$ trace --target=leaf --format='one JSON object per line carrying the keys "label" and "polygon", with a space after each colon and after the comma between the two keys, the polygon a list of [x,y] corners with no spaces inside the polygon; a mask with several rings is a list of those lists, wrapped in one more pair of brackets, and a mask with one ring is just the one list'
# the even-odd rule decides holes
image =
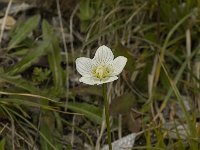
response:
{"label": "leaf", "polygon": [[0,145],[0,150],[4,150],[5,148],[5,138],[3,138],[2,140],[1,138]]}
{"label": "leaf", "polygon": [[102,96],[102,89],[97,86],[93,85],[95,86],[82,86],[74,88],[72,91],[74,95],[91,95]]}
{"label": "leaf", "polygon": [[[102,109],[90,104],[84,103],[73,102],[69,102],[67,106],[67,108],[77,113],[80,113],[84,115],[93,122],[99,124],[101,124],[102,120]],[[62,107],[63,107],[66,105],[62,104],[56,104]]]}
{"label": "leaf", "polygon": [[[62,147],[61,143],[58,142],[56,138],[58,135],[57,129],[55,127],[55,119],[53,115],[53,114],[46,112],[48,115],[43,116],[41,120],[42,120],[40,128],[41,133],[47,138],[48,138],[49,142],[56,147],[56,150],[61,150],[62,148]],[[44,150],[48,150],[52,149],[48,142],[41,136],[40,135],[40,139],[41,149]]]}
{"label": "leaf", "polygon": [[80,11],[79,15],[78,15],[80,19],[80,20],[84,21],[92,19],[92,18],[94,14],[94,10],[91,6],[90,4],[90,0],[81,0],[79,9]]}
{"label": "leaf", "polygon": [[[15,86],[18,88],[28,91],[31,93],[34,93],[37,94],[42,92],[40,91],[28,81],[21,78],[21,76],[10,76],[6,74],[2,74],[4,73],[0,74],[0,83],[1,83],[5,82]],[[15,91],[16,93],[16,90]]]}
{"label": "leaf", "polygon": [[19,105],[28,106],[30,110],[30,107],[34,107],[50,110],[54,110],[57,108],[50,106],[46,105],[48,104],[43,104],[41,99],[40,101],[36,99],[25,98],[27,99],[23,98],[20,99],[19,95],[16,99],[16,96],[12,98],[12,95],[11,98],[0,98],[1,103],[12,105],[13,103],[13,105],[15,104]]}
{"label": "leaf", "polygon": [[130,94],[132,93],[126,93],[128,94],[124,94],[120,96],[115,99],[113,99],[109,107],[110,115],[114,116],[120,114],[125,114],[129,112],[133,106],[135,102],[135,98],[134,95]]}
{"label": "leaf", "polygon": [[[142,126],[141,119],[142,118],[132,119],[129,118],[126,123],[127,123],[128,128],[131,132],[136,133],[138,133],[141,129]],[[132,114],[129,114],[129,117],[132,117],[130,115]]]}
{"label": "leaf", "polygon": [[44,41],[46,42],[43,42],[37,47],[28,52],[27,56],[26,54],[24,58],[15,65],[12,67],[8,69],[9,74],[17,74],[22,72],[26,69],[28,68],[33,64],[39,60],[39,58],[45,54],[47,49],[49,45],[49,41]]}
{"label": "leaf", "polygon": [[77,103],[68,103],[68,108],[75,112],[84,114],[87,118],[94,122],[94,123],[101,124],[102,120],[102,110],[99,108],[93,105],[85,103],[79,103],[75,102]]}
{"label": "leaf", "polygon": [[50,36],[51,37],[50,41],[51,39],[50,44],[48,47],[48,59],[49,65],[53,75],[54,83],[56,90],[56,91],[60,89],[63,85],[62,75],[61,60],[61,53],[60,55],[61,50],[60,50],[58,41],[53,31],[53,28],[49,25],[47,21],[44,20],[42,23],[43,37],[45,41],[48,41]]}
{"label": "leaf", "polygon": [[16,30],[14,35],[12,36],[11,40],[8,45],[8,49],[11,49],[24,40],[32,31],[33,30],[37,27],[40,19],[40,17],[41,16],[37,15],[35,16],[34,16],[30,18]]}

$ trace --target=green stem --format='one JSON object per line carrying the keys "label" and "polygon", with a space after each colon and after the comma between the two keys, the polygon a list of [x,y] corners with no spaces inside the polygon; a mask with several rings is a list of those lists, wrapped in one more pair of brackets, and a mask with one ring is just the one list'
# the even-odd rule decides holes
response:
{"label": "green stem", "polygon": [[109,117],[109,113],[108,108],[109,104],[107,94],[107,84],[103,84],[103,94],[104,100],[105,112],[106,122],[107,128],[107,132],[108,140],[109,150],[112,150],[111,137],[110,126]]}

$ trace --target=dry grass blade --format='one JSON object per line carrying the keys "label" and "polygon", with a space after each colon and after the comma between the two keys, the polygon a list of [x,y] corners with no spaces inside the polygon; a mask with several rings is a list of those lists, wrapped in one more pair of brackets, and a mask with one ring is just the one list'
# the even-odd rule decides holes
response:
{"label": "dry grass blade", "polygon": [[1,48],[2,39],[5,27],[7,18],[10,8],[12,4],[12,1],[14,0],[9,0],[8,6],[7,7],[6,12],[4,16],[3,22],[1,26],[0,37],[0,46]]}

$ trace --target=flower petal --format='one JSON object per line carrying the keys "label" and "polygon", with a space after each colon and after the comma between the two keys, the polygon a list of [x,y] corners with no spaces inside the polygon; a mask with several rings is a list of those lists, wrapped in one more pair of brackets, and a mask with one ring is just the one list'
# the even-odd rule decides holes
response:
{"label": "flower petal", "polygon": [[117,56],[119,57],[115,58],[113,62],[112,61],[113,71],[112,76],[114,76],[120,74],[125,66],[127,61],[127,58],[123,56]]}
{"label": "flower petal", "polygon": [[76,68],[79,73],[83,76],[89,76],[87,77],[91,76],[91,72],[93,64],[92,60],[90,58],[80,57],[81,58],[77,58],[76,61]]}
{"label": "flower petal", "polygon": [[102,80],[99,79],[94,77],[82,77],[78,80],[81,82],[85,83],[86,84],[93,85],[97,84],[98,85],[105,83],[111,82],[118,79],[118,77],[116,76],[111,76],[113,77],[108,77]]}
{"label": "flower petal", "polygon": [[86,84],[93,85],[97,84],[94,79],[93,77],[82,77],[78,80],[81,82],[85,83]]}
{"label": "flower petal", "polygon": [[117,76],[114,76],[106,78],[102,80],[101,80],[99,84],[101,84],[111,82],[117,80],[119,78]]}
{"label": "flower petal", "polygon": [[104,45],[102,46],[100,46],[97,50],[93,59],[95,64],[98,65],[107,64],[111,62],[112,60],[113,62],[114,56],[111,50],[111,49]]}

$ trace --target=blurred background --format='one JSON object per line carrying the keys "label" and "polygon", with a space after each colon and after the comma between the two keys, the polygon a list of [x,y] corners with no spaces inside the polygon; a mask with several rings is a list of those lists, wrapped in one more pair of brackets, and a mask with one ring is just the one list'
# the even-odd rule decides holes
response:
{"label": "blurred background", "polygon": [[97,48],[102,45],[110,47],[116,57],[120,55],[127,57],[128,61],[124,70],[117,81],[108,84],[108,94],[110,102],[109,106],[112,140],[116,150],[127,149],[147,149],[151,150],[158,149],[191,149],[195,150],[199,149],[200,127],[200,40],[200,2],[195,0],[74,0],[0,0],[0,7],[0,138],[0,149],[11,150],[54,150],[93,150],[106,149],[107,139],[105,120],[103,113],[103,99],[101,86],[90,86],[79,82],[80,76],[75,69],[75,59],[79,57],[93,57]]}

